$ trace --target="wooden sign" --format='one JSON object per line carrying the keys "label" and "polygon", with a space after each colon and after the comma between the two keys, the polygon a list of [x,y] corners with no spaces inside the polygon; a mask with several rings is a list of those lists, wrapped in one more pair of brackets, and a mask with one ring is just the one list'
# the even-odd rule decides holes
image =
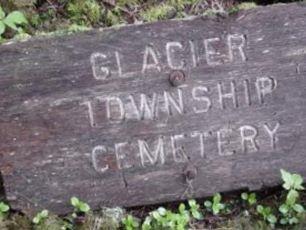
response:
{"label": "wooden sign", "polygon": [[177,20],[88,32],[64,37],[34,39],[26,42],[0,46],[0,139],[1,169],[7,196],[13,208],[22,210],[28,213],[45,208],[61,214],[70,210],[69,199],[74,195],[86,201],[94,208],[101,206],[132,206],[156,203],[210,195],[217,192],[248,188],[252,189],[279,184],[281,168],[306,175],[305,161],[306,157],[306,67],[306,8],[296,4],[260,7],[224,18],[199,18],[191,20]]}

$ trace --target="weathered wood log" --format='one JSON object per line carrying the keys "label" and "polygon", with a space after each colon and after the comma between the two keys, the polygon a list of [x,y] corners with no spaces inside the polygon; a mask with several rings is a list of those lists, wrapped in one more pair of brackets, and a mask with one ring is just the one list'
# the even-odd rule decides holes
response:
{"label": "weathered wood log", "polygon": [[44,39],[33,39],[26,42],[0,46],[0,139],[1,169],[7,196],[13,208],[28,212],[45,208],[61,214],[69,211],[69,197],[76,196],[87,201],[92,207],[121,205],[132,206],[156,203],[210,195],[216,192],[275,185],[280,182],[279,169],[283,168],[306,176],[305,160],[306,134],[306,81],[305,77],[306,49],[306,8],[296,4],[287,4],[256,8],[223,18],[198,18],[191,20],[177,20],[88,32],[69,36]]}

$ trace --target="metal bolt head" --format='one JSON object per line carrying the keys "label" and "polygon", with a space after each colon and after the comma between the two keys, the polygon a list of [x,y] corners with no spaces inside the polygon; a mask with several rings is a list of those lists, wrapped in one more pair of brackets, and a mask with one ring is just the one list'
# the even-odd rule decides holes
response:
{"label": "metal bolt head", "polygon": [[176,87],[177,86],[181,85],[185,82],[186,78],[185,73],[181,70],[175,70],[171,72],[169,76],[169,81],[171,85]]}

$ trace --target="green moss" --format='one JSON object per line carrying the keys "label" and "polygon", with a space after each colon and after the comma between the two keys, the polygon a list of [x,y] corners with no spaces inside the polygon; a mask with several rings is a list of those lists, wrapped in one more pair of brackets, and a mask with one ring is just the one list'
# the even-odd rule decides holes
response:
{"label": "green moss", "polygon": [[124,18],[123,20],[120,10],[119,11],[118,7],[116,7],[112,10],[110,10],[106,9],[103,15],[103,21],[106,26],[111,26],[119,24],[124,22]]}
{"label": "green moss", "polygon": [[240,10],[246,10],[254,8],[258,7],[256,6],[258,5],[254,2],[243,2],[245,3],[240,3],[242,4],[237,5],[237,8]]}
{"label": "green moss", "polygon": [[32,6],[38,1],[36,0],[11,0],[7,1],[19,8],[22,7],[27,7]]}
{"label": "green moss", "polygon": [[172,16],[170,15],[176,12],[176,11],[174,7],[170,5],[166,4],[161,4],[159,5],[153,6],[144,11],[140,13],[142,19],[147,22],[152,22],[169,18]]}
{"label": "green moss", "polygon": [[101,18],[101,6],[94,0],[74,0],[68,3],[67,11],[69,15],[70,20],[74,23],[79,25],[88,26],[94,25],[98,23]]}
{"label": "green moss", "polygon": [[116,2],[116,6],[119,7],[134,7],[139,5],[143,2],[140,0],[117,0]]}
{"label": "green moss", "polygon": [[203,15],[208,17],[212,17],[216,16],[216,12],[213,10],[211,9],[207,9],[209,10],[204,11]]}

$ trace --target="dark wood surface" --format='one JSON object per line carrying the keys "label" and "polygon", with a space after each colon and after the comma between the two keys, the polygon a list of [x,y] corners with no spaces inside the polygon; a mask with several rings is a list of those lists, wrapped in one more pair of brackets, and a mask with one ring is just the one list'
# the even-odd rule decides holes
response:
{"label": "dark wood surface", "polygon": [[28,213],[46,208],[57,213],[64,213],[70,210],[69,199],[74,195],[86,201],[94,208],[101,206],[136,206],[206,196],[218,192],[240,189],[257,189],[278,184],[280,180],[280,168],[306,175],[306,99],[305,65],[306,61],[306,8],[298,3],[257,8],[226,17],[203,18],[170,21],[87,32],[64,37],[33,39],[29,41],[0,46],[0,146],[1,170],[7,197],[12,207]]}

